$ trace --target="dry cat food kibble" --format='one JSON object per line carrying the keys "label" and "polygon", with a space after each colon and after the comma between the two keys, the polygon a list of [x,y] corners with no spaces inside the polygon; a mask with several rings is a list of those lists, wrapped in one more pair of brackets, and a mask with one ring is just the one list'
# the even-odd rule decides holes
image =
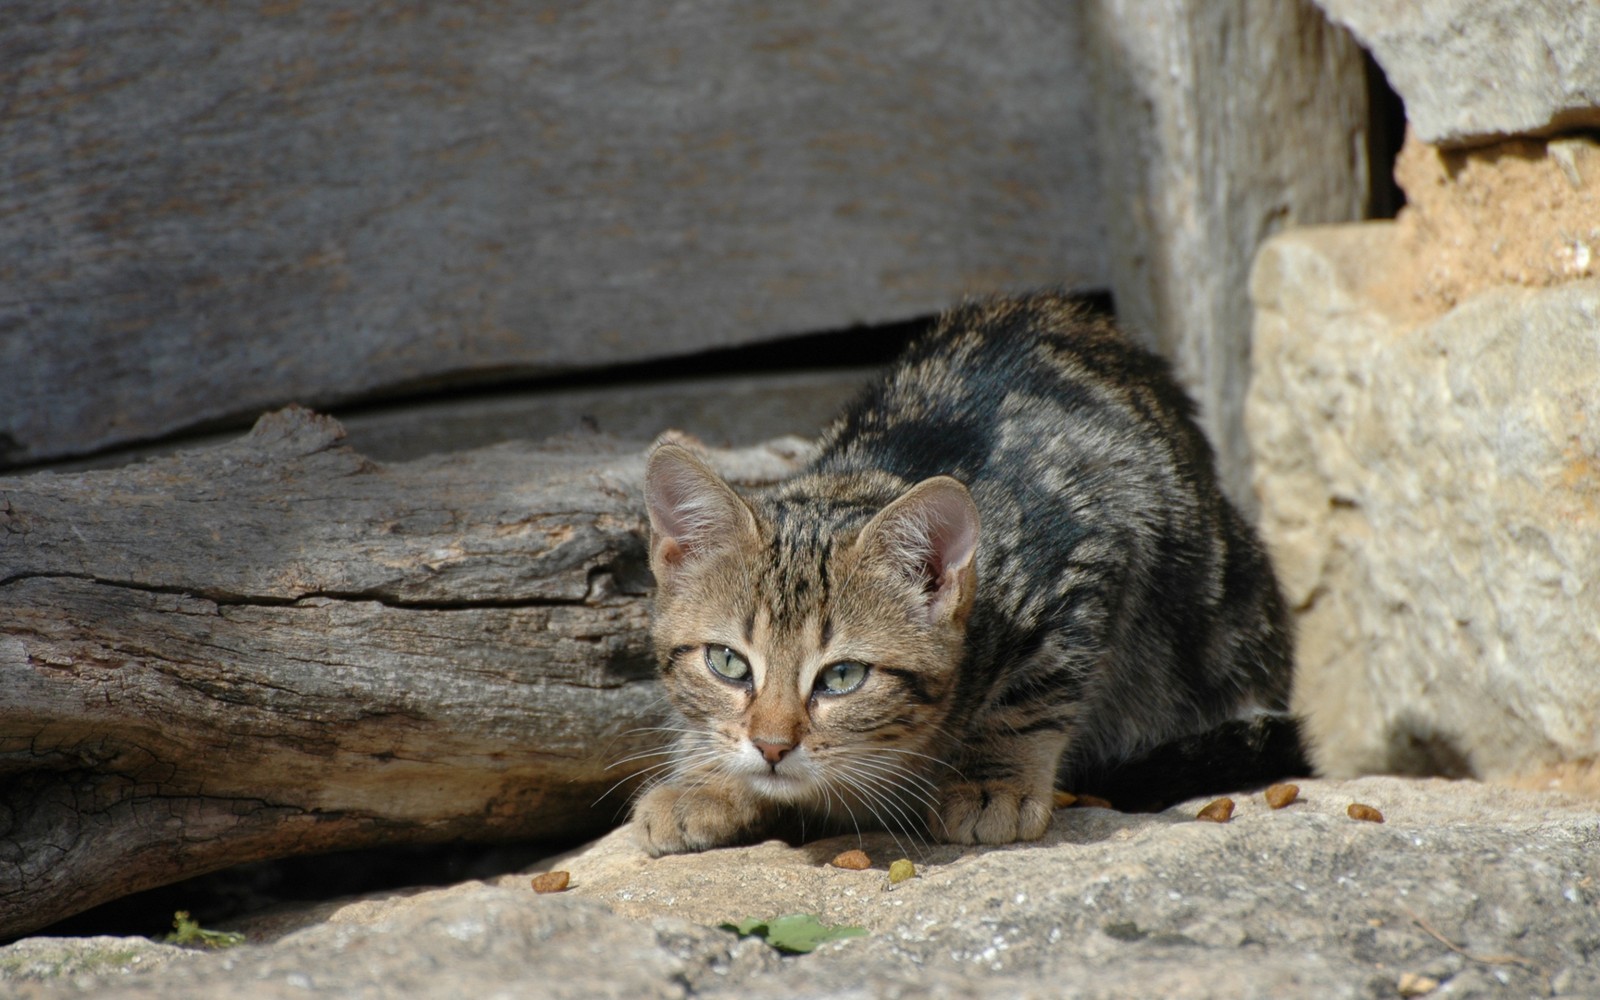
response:
{"label": "dry cat food kibble", "polygon": [[1080,794],[1076,796],[1073,804],[1075,807],[1112,809],[1112,804],[1107,800],[1097,796]]}
{"label": "dry cat food kibble", "polygon": [[841,853],[832,859],[830,863],[833,867],[851,870],[864,870],[870,867],[870,858],[863,850],[853,849]]}
{"label": "dry cat food kibble", "polygon": [[1225,823],[1231,819],[1235,804],[1231,798],[1223,797],[1211,802],[1201,809],[1197,815],[1197,820]]}
{"label": "dry cat food kibble", "polygon": [[1384,822],[1383,814],[1377,809],[1369,805],[1358,803],[1353,803],[1348,806],[1347,813],[1351,819],[1380,823]]}
{"label": "dry cat food kibble", "polygon": [[908,859],[903,858],[893,862],[890,866],[888,876],[890,884],[896,884],[915,877],[916,871],[912,862]]}
{"label": "dry cat food kibble", "polygon": [[1296,801],[1300,790],[1297,785],[1288,783],[1272,785],[1265,790],[1264,796],[1267,803],[1274,810],[1281,809]]}
{"label": "dry cat food kibble", "polygon": [[570,878],[570,873],[566,871],[552,871],[533,876],[532,881],[532,888],[539,893],[552,893],[565,891],[568,887]]}
{"label": "dry cat food kibble", "polygon": [[1072,793],[1058,790],[1053,793],[1053,809],[1061,809],[1069,807],[1073,805],[1078,801],[1078,797]]}

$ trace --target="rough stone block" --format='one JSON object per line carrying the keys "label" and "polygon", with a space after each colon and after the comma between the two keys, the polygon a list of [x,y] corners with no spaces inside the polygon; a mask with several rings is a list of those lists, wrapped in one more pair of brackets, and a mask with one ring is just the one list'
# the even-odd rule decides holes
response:
{"label": "rough stone block", "polygon": [[1472,144],[1517,134],[1548,134],[1568,128],[1600,126],[1600,4],[1570,0],[1429,0],[1425,3],[1388,0],[1316,0],[1332,19],[1348,27],[1368,47],[1405,103],[1408,120],[1425,141],[1450,145]]}
{"label": "rough stone block", "polygon": [[1247,408],[1265,539],[1274,552],[1301,630],[1295,709],[1307,719],[1318,767],[1330,775],[1399,770],[1600,787],[1600,585],[1600,280],[1577,280],[1546,288],[1490,287],[1436,318],[1399,318],[1376,291],[1427,264],[1410,258],[1394,223],[1296,231],[1273,239],[1259,256],[1251,284],[1256,307],[1254,378]]}

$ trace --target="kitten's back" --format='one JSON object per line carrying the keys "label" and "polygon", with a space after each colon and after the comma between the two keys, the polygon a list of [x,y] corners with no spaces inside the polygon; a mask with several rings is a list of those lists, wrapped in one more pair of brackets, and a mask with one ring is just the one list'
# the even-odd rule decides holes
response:
{"label": "kitten's back", "polygon": [[966,482],[982,515],[978,602],[970,632],[965,698],[970,713],[1005,708],[1021,728],[1064,718],[1077,733],[1066,770],[1093,770],[1236,718],[1287,709],[1290,643],[1286,617],[1271,568],[1249,527],[1220,492],[1209,446],[1193,420],[1193,406],[1161,359],[1062,296],[971,303],[954,311],[828,429],[813,470],[827,475],[875,468],[909,482],[944,473]]}

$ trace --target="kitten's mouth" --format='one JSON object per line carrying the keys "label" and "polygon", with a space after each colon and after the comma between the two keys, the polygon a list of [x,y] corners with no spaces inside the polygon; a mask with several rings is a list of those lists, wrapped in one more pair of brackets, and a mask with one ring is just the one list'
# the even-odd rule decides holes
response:
{"label": "kitten's mouth", "polygon": [[812,781],[807,777],[781,772],[774,769],[766,773],[749,775],[747,780],[752,788],[758,793],[769,798],[786,801],[791,801],[809,796],[812,788]]}

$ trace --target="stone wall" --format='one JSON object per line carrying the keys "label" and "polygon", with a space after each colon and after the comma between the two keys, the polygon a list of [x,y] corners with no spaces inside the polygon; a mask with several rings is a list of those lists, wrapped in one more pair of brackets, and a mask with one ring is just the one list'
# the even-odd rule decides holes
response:
{"label": "stone wall", "polygon": [[1395,222],[1301,230],[1271,240],[1257,259],[1251,289],[1257,308],[1251,393],[1247,409],[1264,530],[1298,614],[1301,637],[1296,709],[1307,719],[1319,769],[1333,775],[1391,771],[1469,776],[1600,791],[1600,405],[1600,143],[1569,126],[1600,121],[1600,22],[1585,5],[1512,2],[1404,6],[1328,0],[1326,9],[1367,41],[1406,103],[1412,131],[1395,172],[1409,202]]}

